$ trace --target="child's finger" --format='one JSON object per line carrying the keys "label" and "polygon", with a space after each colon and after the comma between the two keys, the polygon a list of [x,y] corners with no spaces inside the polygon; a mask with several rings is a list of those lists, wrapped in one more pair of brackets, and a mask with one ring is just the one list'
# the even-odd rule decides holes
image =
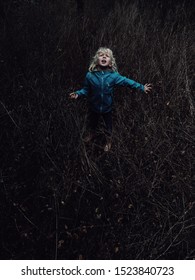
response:
{"label": "child's finger", "polygon": [[151,88],[148,88],[147,91],[147,93],[150,93],[151,92]]}
{"label": "child's finger", "polygon": [[145,93],[150,93],[152,89],[152,88],[151,84],[145,84]]}
{"label": "child's finger", "polygon": [[73,93],[72,93],[69,95],[70,99],[77,99],[78,95],[79,94]]}
{"label": "child's finger", "polygon": [[70,93],[69,96],[71,99],[75,98],[75,93]]}

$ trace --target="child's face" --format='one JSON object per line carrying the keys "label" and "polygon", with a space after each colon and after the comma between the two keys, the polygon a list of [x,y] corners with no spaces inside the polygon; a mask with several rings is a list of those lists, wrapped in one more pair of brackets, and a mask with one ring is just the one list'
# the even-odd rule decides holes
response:
{"label": "child's face", "polygon": [[111,58],[109,52],[99,52],[98,55],[98,65],[102,68],[108,68],[112,66],[111,62]]}

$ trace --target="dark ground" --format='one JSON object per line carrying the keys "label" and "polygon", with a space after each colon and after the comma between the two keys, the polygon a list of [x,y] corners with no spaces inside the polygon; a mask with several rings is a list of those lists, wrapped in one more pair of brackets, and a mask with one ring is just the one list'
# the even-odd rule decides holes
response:
{"label": "dark ground", "polygon": [[[191,1],[166,1],[167,6],[159,1],[147,1],[148,5],[140,1],[82,1],[47,1],[9,1],[1,3],[0,68],[0,122],[1,126],[0,205],[1,229],[0,227],[1,259],[191,259],[195,258],[194,205],[194,156],[194,119],[193,72],[193,6]],[[81,87],[91,57],[100,45],[111,47],[115,54],[120,73],[142,83],[153,82],[153,91],[151,95],[146,95],[127,89],[116,89],[113,117],[114,126],[113,145],[111,152],[105,154],[102,149],[103,130],[95,142],[87,147],[81,139],[85,133],[87,105],[86,100],[70,101],[67,94]]]}

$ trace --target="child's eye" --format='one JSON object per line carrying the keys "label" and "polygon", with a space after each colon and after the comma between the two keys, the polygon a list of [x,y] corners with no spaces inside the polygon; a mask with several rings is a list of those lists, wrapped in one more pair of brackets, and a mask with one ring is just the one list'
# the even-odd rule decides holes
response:
{"label": "child's eye", "polygon": [[110,57],[110,55],[106,53],[100,53],[99,56],[102,57],[103,56]]}

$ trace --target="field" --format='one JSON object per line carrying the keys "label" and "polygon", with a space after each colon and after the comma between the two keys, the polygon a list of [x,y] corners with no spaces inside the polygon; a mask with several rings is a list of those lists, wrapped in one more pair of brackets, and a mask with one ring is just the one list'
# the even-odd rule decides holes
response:
{"label": "field", "polygon": [[[150,5],[138,0],[126,1],[80,1],[66,0],[46,1],[10,0],[1,5],[0,63],[1,67],[0,85],[1,163],[0,167],[1,259],[191,259],[195,258],[195,248],[194,191],[192,183],[195,179],[193,166],[194,142],[193,131],[195,115],[193,89],[193,44],[194,28],[191,1],[166,1],[166,6],[159,1],[147,1]],[[149,82],[153,84],[153,91],[149,95],[127,88],[116,88],[115,92],[113,112],[113,145],[111,151],[107,153],[103,152],[102,146],[103,124],[100,125],[100,137],[88,146],[82,141],[87,131],[87,100],[83,98],[76,100],[69,100],[69,93],[82,87],[85,75],[92,57],[100,46],[107,46],[113,50],[120,74],[144,84]]]}

